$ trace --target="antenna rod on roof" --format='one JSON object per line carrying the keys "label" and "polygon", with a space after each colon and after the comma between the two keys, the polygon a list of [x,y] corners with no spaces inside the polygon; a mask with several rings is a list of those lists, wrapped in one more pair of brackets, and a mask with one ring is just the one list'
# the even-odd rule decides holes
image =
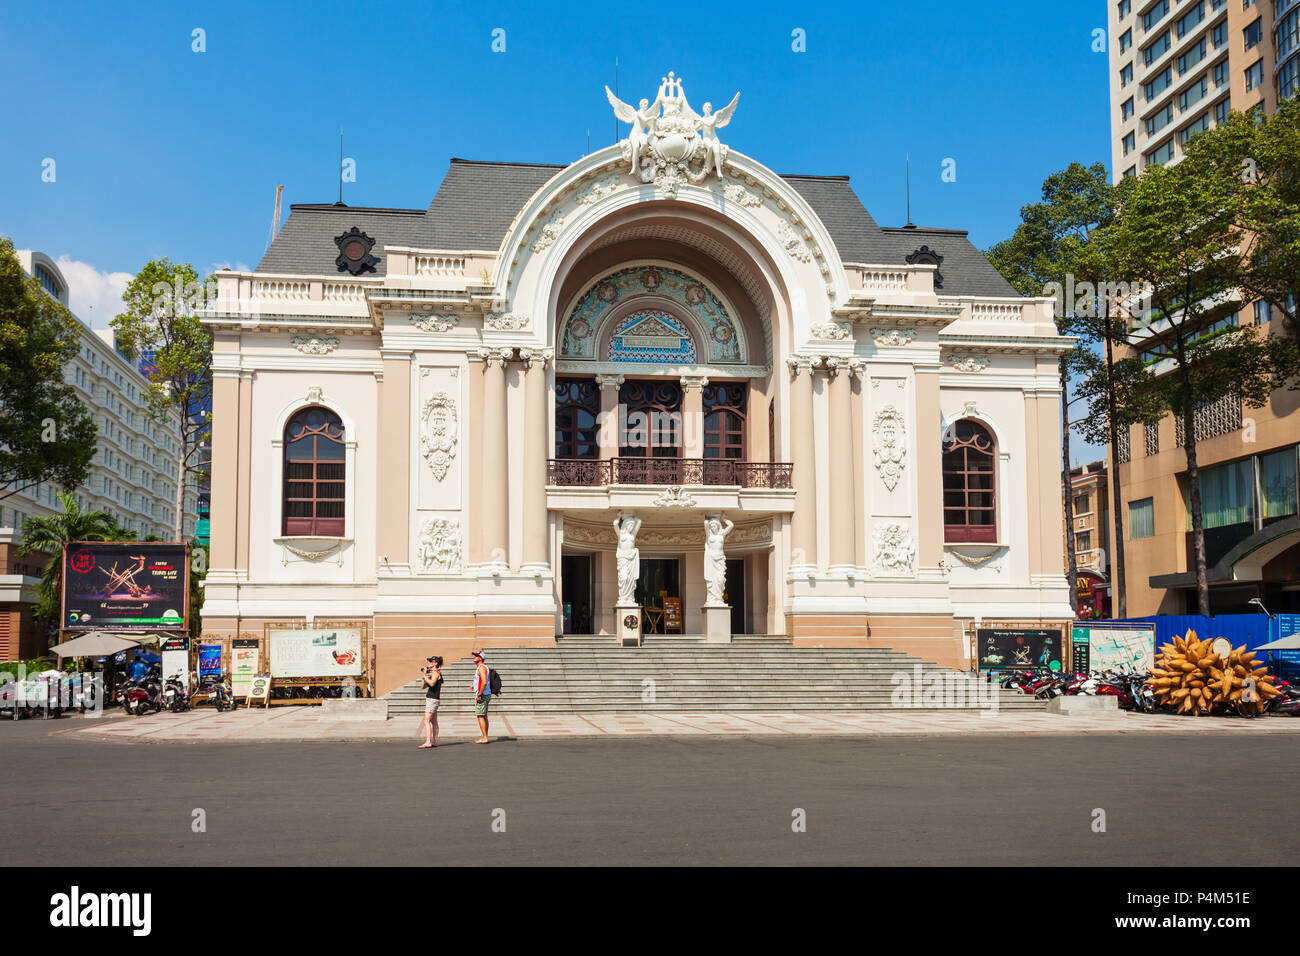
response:
{"label": "antenna rod on roof", "polygon": [[910,211],[910,154],[905,154],[906,170],[906,207],[907,211],[906,222],[906,226],[912,226]]}
{"label": "antenna rod on roof", "polygon": [[343,129],[341,126],[340,131],[339,160],[339,164],[337,168],[338,182],[338,204],[342,204],[343,167],[342,168],[343,156]]}
{"label": "antenna rod on roof", "polygon": [[267,248],[273,243],[278,231],[281,213],[281,202],[283,186],[281,183],[276,188],[275,200],[270,235],[270,240],[268,241]]}
{"label": "antenna rod on roof", "polygon": [[[615,97],[619,95],[618,89],[619,85],[618,74],[618,69],[619,65],[617,55],[615,61]],[[616,116],[615,118],[615,132],[614,143],[618,142],[619,125]]]}

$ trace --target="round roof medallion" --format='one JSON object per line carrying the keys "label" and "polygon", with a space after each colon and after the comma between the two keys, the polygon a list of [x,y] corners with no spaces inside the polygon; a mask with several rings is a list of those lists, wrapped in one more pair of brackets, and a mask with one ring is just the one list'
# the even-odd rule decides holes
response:
{"label": "round roof medallion", "polygon": [[340,271],[346,271],[355,276],[367,271],[373,271],[378,259],[370,253],[376,241],[355,226],[333,239],[341,252],[336,259],[336,265]]}

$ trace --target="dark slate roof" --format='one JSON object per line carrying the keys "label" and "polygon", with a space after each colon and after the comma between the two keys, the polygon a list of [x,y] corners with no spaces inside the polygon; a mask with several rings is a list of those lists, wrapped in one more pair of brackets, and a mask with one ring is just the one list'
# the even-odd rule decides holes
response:
{"label": "dark slate roof", "polygon": [[810,205],[821,220],[834,240],[842,261],[876,264],[894,263],[899,261],[895,246],[876,223],[851,187],[847,176],[813,176],[784,174],[780,177],[791,184]]}
{"label": "dark slate roof", "polygon": [[[339,205],[291,205],[289,216],[255,271],[259,272],[312,274],[333,273],[338,250],[333,238],[355,225],[376,240],[377,275],[386,272],[381,249],[386,244],[450,250],[495,250],[526,200],[562,169],[564,165],[473,161],[454,158],[428,209],[382,209]],[[851,187],[848,176],[783,175],[805,199],[828,229],[843,261],[877,264],[899,264],[924,243],[945,257],[939,269],[944,278],[942,293],[953,295],[1013,295],[1017,294],[968,239],[965,231],[911,227],[879,227]]]}
{"label": "dark slate roof", "polygon": [[897,258],[891,261],[902,262],[924,245],[944,257],[937,268],[942,277],[941,295],[1016,296],[1020,295],[989,261],[979,249],[970,242],[966,231],[909,225],[901,227],[883,227],[883,232],[892,239],[898,252]]}

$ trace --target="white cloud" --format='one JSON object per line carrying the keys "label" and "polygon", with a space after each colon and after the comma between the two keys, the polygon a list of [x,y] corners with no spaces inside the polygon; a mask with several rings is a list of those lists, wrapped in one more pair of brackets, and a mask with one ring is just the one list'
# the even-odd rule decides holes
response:
{"label": "white cloud", "polygon": [[209,274],[218,270],[231,270],[241,272],[251,272],[254,270],[249,265],[241,261],[231,264],[228,260],[217,263],[212,263],[208,270]]}
{"label": "white cloud", "polygon": [[111,319],[123,309],[122,295],[134,276],[126,272],[103,272],[88,263],[72,260],[67,255],[57,258],[57,266],[69,284],[69,306],[74,315],[95,329],[107,329]]}

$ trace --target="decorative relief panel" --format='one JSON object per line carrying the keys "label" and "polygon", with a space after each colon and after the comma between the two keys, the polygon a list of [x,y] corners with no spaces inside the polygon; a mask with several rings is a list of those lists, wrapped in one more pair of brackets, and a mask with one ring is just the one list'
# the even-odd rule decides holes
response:
{"label": "decorative relief panel", "polygon": [[418,540],[417,561],[420,568],[425,571],[444,573],[457,573],[461,570],[462,538],[459,521],[455,519],[439,518],[426,518],[420,523]]}
{"label": "decorative relief panel", "polygon": [[339,346],[339,338],[331,336],[299,336],[292,337],[292,345],[299,353],[314,355],[324,355],[333,352]]}
{"label": "decorative relief panel", "polygon": [[695,364],[697,354],[694,340],[689,331],[676,317],[664,311],[647,309],[631,313],[621,320],[611,336],[604,358],[609,361],[641,363]]}
{"label": "decorative relief panel", "polygon": [[794,229],[788,221],[782,220],[777,225],[777,238],[787,253],[797,261],[805,263],[811,261],[811,254],[799,233]]}
{"label": "decorative relief panel", "polygon": [[825,340],[843,340],[849,338],[850,334],[849,330],[839,323],[828,322],[812,326],[810,330],[813,338]]}
{"label": "decorative relief panel", "polygon": [[961,355],[954,354],[947,356],[946,363],[958,371],[972,373],[981,371],[988,367],[989,361],[985,356],[967,354]]}
{"label": "decorative relief panel", "polygon": [[422,411],[422,429],[421,442],[422,452],[436,480],[440,482],[445,478],[451,463],[457,453],[459,425],[456,403],[446,392],[438,392],[425,402]]}
{"label": "decorative relief panel", "polygon": [[872,327],[870,331],[871,336],[878,345],[895,346],[901,346],[906,345],[913,341],[918,331],[914,328],[895,327],[891,328]]}
{"label": "decorative relief panel", "polygon": [[[643,526],[636,536],[637,547],[656,549],[680,548],[689,550],[704,548],[704,532],[702,528],[652,528]],[[616,534],[612,526],[594,526],[566,520],[564,530],[565,542],[609,548],[617,546]],[[760,545],[770,543],[773,537],[770,521],[760,521],[736,526],[727,539],[729,549],[737,545]]]}
{"label": "decorative relief panel", "polygon": [[907,525],[896,522],[885,522],[877,525],[873,533],[874,559],[876,569],[883,575],[910,576],[914,573],[916,553],[915,545]]}
{"label": "decorative relief panel", "polygon": [[484,323],[487,328],[497,331],[516,331],[526,329],[530,321],[528,316],[514,312],[488,312],[485,316]]}
{"label": "decorative relief panel", "polygon": [[898,484],[904,470],[907,447],[906,427],[901,411],[892,404],[886,404],[875,413],[873,427],[873,450],[874,464],[886,488],[892,492]]}
{"label": "decorative relief panel", "polygon": [[411,319],[411,325],[423,331],[437,333],[447,332],[460,323],[459,316],[449,313],[435,313],[437,314],[420,315],[412,314]]}
{"label": "decorative relief panel", "polygon": [[541,226],[539,235],[532,245],[532,252],[537,253],[542,252],[555,242],[562,231],[564,224],[564,218],[557,213]]}

